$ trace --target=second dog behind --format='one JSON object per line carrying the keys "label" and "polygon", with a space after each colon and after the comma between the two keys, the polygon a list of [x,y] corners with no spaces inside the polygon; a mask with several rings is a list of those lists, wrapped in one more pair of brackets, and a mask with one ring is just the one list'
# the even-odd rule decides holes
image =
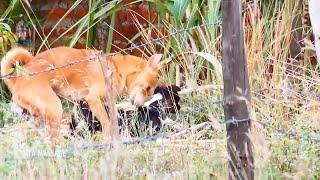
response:
{"label": "second dog behind", "polygon": [[[160,86],[155,89],[154,93],[153,98],[140,107],[136,110],[130,110],[118,109],[118,123],[120,127],[120,131],[128,132],[132,136],[140,136],[143,134],[148,134],[159,131],[162,127],[161,119],[164,119],[166,115],[175,113],[180,110],[180,103],[179,105],[180,98],[178,93],[181,89],[178,87],[173,85],[171,86]],[[92,134],[101,131],[101,124],[97,120],[93,118],[92,112],[88,108],[88,104],[84,101],[79,101],[79,107],[80,119],[73,116],[71,121],[70,127],[73,131],[77,131],[81,136],[85,131],[78,130],[78,125],[82,118],[85,120],[85,124],[88,130]]]}

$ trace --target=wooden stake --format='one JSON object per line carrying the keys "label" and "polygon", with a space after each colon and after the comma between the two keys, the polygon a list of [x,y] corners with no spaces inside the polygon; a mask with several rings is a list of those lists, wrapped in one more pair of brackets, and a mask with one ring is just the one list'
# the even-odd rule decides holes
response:
{"label": "wooden stake", "polygon": [[117,117],[117,113],[115,99],[116,98],[115,93],[115,88],[113,88],[112,81],[112,71],[111,64],[107,62],[107,61],[102,51],[100,51],[99,58],[99,60],[101,64],[104,76],[106,88],[106,105],[108,108],[108,114],[112,125],[111,130],[112,128],[111,136],[112,134],[112,139],[117,139],[119,136],[119,129]]}
{"label": "wooden stake", "polygon": [[[250,92],[248,76],[247,63],[245,53],[242,22],[241,7],[241,0],[222,0],[222,47],[223,69],[224,91],[224,113],[226,121],[233,120],[234,123],[229,123],[226,125],[227,133],[227,145],[228,153],[230,157],[229,162],[229,179],[254,179],[254,163],[252,143],[249,136],[251,124],[250,118]],[[248,121],[244,121],[236,122],[241,119],[248,119]]]}

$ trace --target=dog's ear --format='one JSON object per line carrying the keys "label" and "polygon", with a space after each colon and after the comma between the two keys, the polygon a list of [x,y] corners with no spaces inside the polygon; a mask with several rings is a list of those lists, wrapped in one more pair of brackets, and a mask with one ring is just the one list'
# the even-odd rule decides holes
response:
{"label": "dog's ear", "polygon": [[161,93],[159,94],[164,94],[163,91],[163,87],[161,86],[157,86],[154,91],[154,94]]}
{"label": "dog's ear", "polygon": [[178,92],[181,91],[181,88],[175,85],[172,85],[167,88],[174,92]]}
{"label": "dog's ear", "polygon": [[161,58],[162,58],[163,54],[155,54],[151,56],[148,60],[148,66],[152,68],[157,68]]}

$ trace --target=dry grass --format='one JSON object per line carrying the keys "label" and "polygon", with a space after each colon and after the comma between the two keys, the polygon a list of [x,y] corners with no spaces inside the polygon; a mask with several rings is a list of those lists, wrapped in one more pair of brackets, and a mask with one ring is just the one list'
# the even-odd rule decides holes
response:
{"label": "dry grass", "polygon": [[[71,177],[76,179],[89,177],[119,179],[225,179],[228,173],[227,164],[225,125],[217,122],[224,120],[222,104],[216,102],[222,100],[223,92],[220,88],[209,88],[203,91],[188,92],[182,96],[182,108],[178,115],[169,117],[178,124],[169,126],[184,130],[206,121],[215,122],[212,126],[193,131],[186,131],[176,136],[176,132],[165,128],[159,137],[175,136],[174,141],[161,138],[156,141],[147,142],[131,145],[122,145],[111,148],[79,150],[73,152],[62,158],[36,158],[26,161],[3,159],[8,157],[19,158],[28,157],[33,153],[46,154],[50,152],[48,135],[43,128],[37,128],[31,123],[20,123],[21,120],[13,117],[5,103],[0,104],[8,127],[1,129],[0,142],[0,176],[7,178],[23,177],[28,178],[66,178]],[[290,24],[292,20],[291,14],[294,8],[291,0],[285,0],[284,6],[279,5],[272,11],[267,7],[263,7],[264,12],[268,12],[252,27],[252,38],[251,43],[246,45],[249,64],[250,80],[252,95],[252,109],[253,125],[251,137],[255,146],[255,153],[256,175],[257,179],[320,179],[320,143],[304,137],[312,136],[320,140],[320,122],[318,114],[320,104],[319,93],[320,78],[317,71],[308,66],[300,64],[298,71],[294,74],[287,71],[287,55],[289,48]],[[176,35],[172,37],[172,41],[163,43],[167,59],[165,61],[172,62],[162,77],[169,85],[178,81],[184,84],[186,88],[197,88],[197,83],[204,85],[219,85],[219,75],[216,71],[217,67],[209,63],[212,56],[222,62],[219,47],[220,36],[211,36],[208,28],[200,28],[185,36]],[[83,144],[100,143],[99,136],[95,138],[89,137],[85,139],[66,139],[61,135],[61,144],[57,151],[57,154]],[[207,77],[204,81],[198,79],[200,73],[204,68]],[[211,56],[199,56],[189,52],[199,52],[200,50],[211,55]],[[271,63],[274,69],[271,78],[266,74]],[[290,132],[296,134],[290,137],[278,131],[280,129],[286,133]],[[146,40],[150,39],[147,33],[140,33]],[[167,26],[168,31],[173,27]],[[178,69],[179,64],[183,69]],[[152,52],[154,48],[148,49]]]}

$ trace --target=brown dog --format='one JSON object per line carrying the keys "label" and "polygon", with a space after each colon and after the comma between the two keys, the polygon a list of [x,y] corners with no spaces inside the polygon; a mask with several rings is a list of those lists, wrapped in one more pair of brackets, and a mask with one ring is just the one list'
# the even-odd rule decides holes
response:
{"label": "brown dog", "polygon": [[[68,98],[75,101],[86,100],[95,117],[100,121],[103,127],[104,134],[110,137],[112,133],[111,127],[113,123],[110,120],[104,106],[107,88],[105,84],[103,72],[99,61],[97,57],[98,51],[82,49],[77,49],[65,47],[58,47],[46,51],[34,56],[24,49],[20,48],[14,48],[8,52],[1,62],[1,75],[4,76],[10,73],[15,63],[19,61],[28,73],[34,73],[47,70],[53,67],[60,67],[75,62],[82,61],[51,72],[45,72],[31,76],[21,76],[14,78],[4,80],[12,94],[13,101],[35,116],[46,121],[50,129],[51,139],[55,146],[57,139],[58,131],[62,117],[63,109],[59,97]],[[162,54],[157,54],[150,57],[148,61],[131,55],[109,56],[104,57],[112,71],[112,82],[118,95],[128,94],[131,100],[134,104],[141,105],[151,96],[159,78],[158,62],[160,61]]]}

